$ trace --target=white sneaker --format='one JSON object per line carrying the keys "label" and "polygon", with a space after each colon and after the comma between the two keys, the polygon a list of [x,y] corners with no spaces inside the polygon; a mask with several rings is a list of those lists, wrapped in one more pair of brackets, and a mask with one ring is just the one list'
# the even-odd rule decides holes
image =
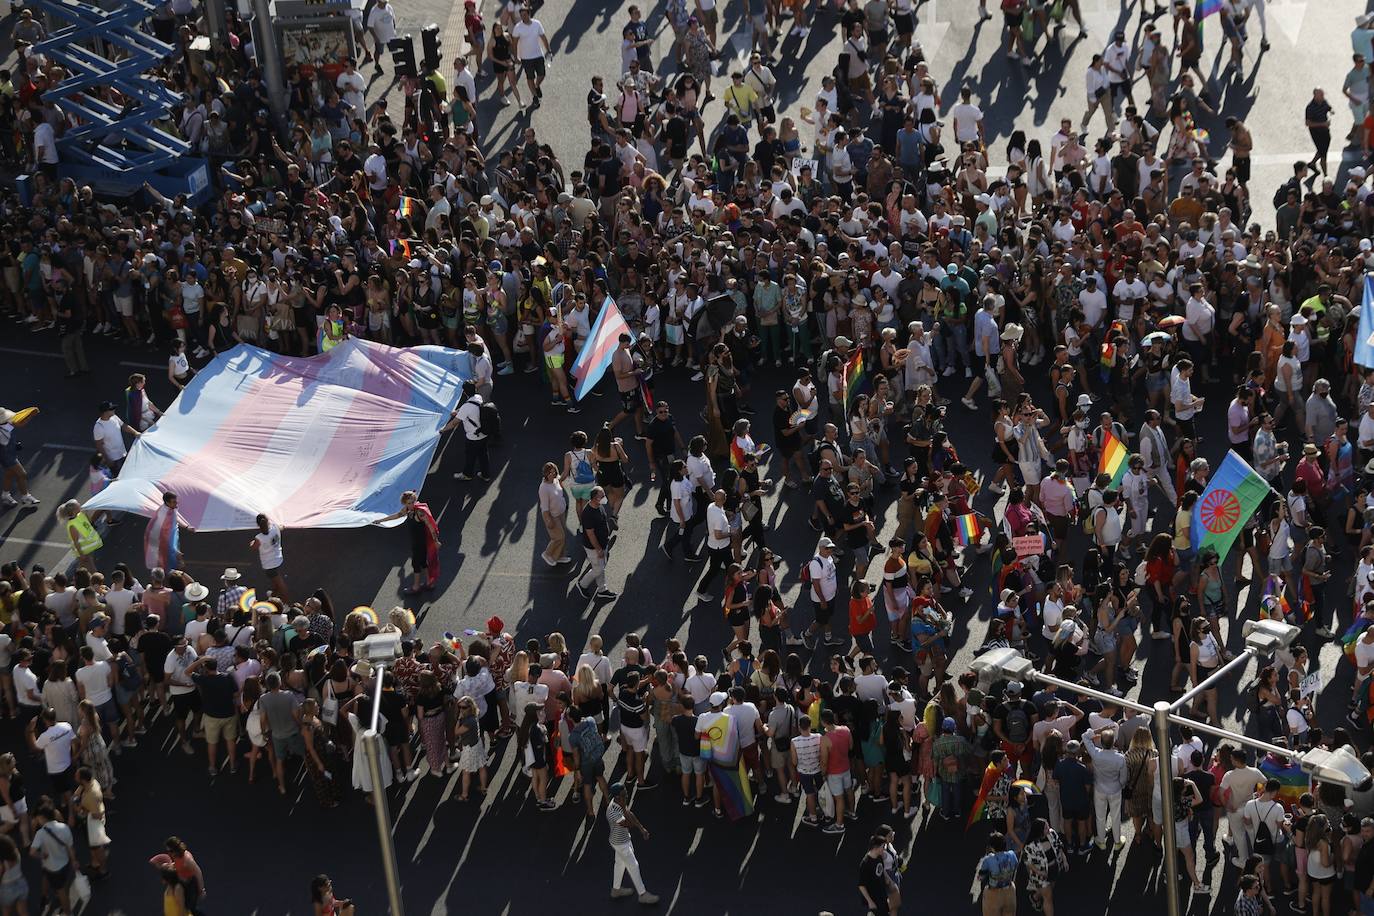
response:
{"label": "white sneaker", "polygon": [[38,322],[39,320],[37,316],[32,314],[30,314],[23,319],[23,324],[33,324]]}
{"label": "white sneaker", "polygon": [[19,504],[29,506],[35,506],[39,504],[40,500],[31,494],[26,494],[18,499]]}
{"label": "white sneaker", "polygon": [[952,365],[947,367],[943,370],[942,375],[944,377],[951,377],[955,374],[955,370]]}
{"label": "white sneaker", "polygon": [[92,329],[92,333],[98,334],[103,333],[105,326],[103,322],[98,324]]}
{"label": "white sneaker", "polygon": [[154,345],[156,342],[156,335],[151,335],[145,342],[149,345]]}
{"label": "white sneaker", "polygon": [[6,507],[18,505],[18,501],[8,492],[0,493],[0,506],[6,506]]}
{"label": "white sneaker", "polygon": [[713,600],[713,596],[709,594],[700,591],[696,591],[694,595],[698,602],[703,603],[708,603]]}
{"label": "white sneaker", "polygon": [[964,371],[964,377],[967,379],[973,379],[973,373],[971,369],[966,367]]}

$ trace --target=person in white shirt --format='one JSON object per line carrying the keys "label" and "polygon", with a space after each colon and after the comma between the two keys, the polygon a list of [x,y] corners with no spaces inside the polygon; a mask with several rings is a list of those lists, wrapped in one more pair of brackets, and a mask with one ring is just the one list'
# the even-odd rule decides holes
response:
{"label": "person in white shirt", "polygon": [[729,514],[725,507],[727,495],[724,489],[717,488],[711,491],[712,502],[706,509],[705,517],[707,526],[706,546],[708,555],[707,566],[697,586],[695,596],[698,601],[705,603],[713,600],[713,596],[706,590],[717,574],[723,573],[733,558],[731,547],[731,526]]}
{"label": "person in white shirt", "polygon": [[1094,54],[1085,74],[1085,87],[1087,102],[1087,109],[1081,121],[1081,130],[1086,131],[1095,111],[1101,109],[1107,124],[1108,131],[1114,130],[1116,125],[1116,116],[1112,105],[1110,79],[1111,75],[1105,64],[1103,54]]}
{"label": "person in white shirt", "polygon": [[984,115],[980,107],[971,102],[971,87],[965,86],[960,89],[960,102],[950,110],[949,115],[953,122],[955,137],[959,144],[971,142],[981,143],[984,135]]}
{"label": "person in white shirt", "polygon": [[545,56],[552,54],[547,35],[540,21],[533,18],[529,6],[523,6],[520,11],[520,20],[511,27],[511,36],[516,43],[517,55],[532,95],[532,107],[538,107],[543,99],[541,86],[547,72]]}
{"label": "person in white shirt", "polygon": [[41,170],[52,178],[56,178],[56,167],[59,161],[59,157],[55,142],[55,134],[53,126],[45,120],[40,119],[34,130],[33,138],[34,150],[34,159],[39,165]]}
{"label": "person in white shirt", "polygon": [[670,523],[665,541],[661,546],[661,550],[671,559],[676,545],[681,541],[686,559],[693,561],[703,559],[698,555],[691,554],[690,546],[686,543],[696,523],[696,484],[689,473],[687,463],[681,460],[676,460],[671,464],[670,505]]}
{"label": "person in white shirt", "polygon": [[336,80],[336,87],[342,99],[352,107],[354,117],[362,117],[366,110],[365,93],[367,83],[365,78],[357,71],[353,57],[347,57],[344,63],[344,68]]}
{"label": "person in white shirt", "polygon": [[52,788],[58,793],[61,806],[65,809],[71,792],[74,787],[73,746],[76,736],[71,724],[57,720],[56,712],[51,706],[43,710],[40,716],[30,721],[27,734],[28,741],[32,749],[43,753],[46,771],[52,784]]}
{"label": "person in white shirt", "polygon": [[472,380],[463,383],[462,400],[459,406],[452,414],[450,422],[443,428],[445,432],[461,425],[466,441],[464,470],[454,475],[455,479],[467,481],[472,479],[474,472],[484,481],[490,481],[490,467],[487,438],[481,427],[481,409],[484,402]]}
{"label": "person in white shirt", "polygon": [[375,70],[380,73],[384,68],[381,63],[383,51],[387,49],[390,41],[397,37],[395,12],[386,0],[378,0],[368,16],[365,24],[366,28],[372,35],[376,44],[375,51]]}
{"label": "person in white shirt", "polygon": [[248,545],[257,549],[260,563],[264,573],[271,581],[273,595],[281,598],[285,601],[290,602],[283,571],[284,561],[281,529],[264,514],[259,513],[254,520],[258,530]]}
{"label": "person in white shirt", "polygon": [[123,434],[127,433],[136,438],[140,435],[138,430],[117,416],[115,403],[106,400],[99,406],[100,414],[93,428],[93,438],[97,449],[103,457],[112,474],[117,474],[128,452],[124,443]]}
{"label": "person in white shirt", "polygon": [[1119,30],[1113,35],[1113,40],[1103,52],[1103,61],[1109,76],[1110,104],[1114,107],[1123,96],[1134,105],[1134,100],[1131,88],[1131,80],[1132,70],[1130,62],[1130,46],[1126,41],[1124,31]]}
{"label": "person in white shirt", "polygon": [[1195,368],[1191,360],[1182,359],[1175,365],[1170,390],[1170,398],[1181,435],[1196,439],[1196,433],[1193,420],[1194,416],[1203,406],[1204,398],[1192,395],[1190,379]]}
{"label": "person in white shirt", "polygon": [[803,637],[807,648],[814,648],[818,631],[821,635],[827,645],[839,644],[840,640],[832,636],[831,622],[838,586],[834,557],[835,542],[828,537],[822,537],[818,543],[816,555],[808,562],[807,571],[811,579],[810,588],[814,617]]}
{"label": "person in white shirt", "polygon": [[110,661],[97,659],[91,645],[85,645],[79,650],[84,665],[76,671],[74,676],[80,697],[94,705],[99,720],[108,730],[108,742],[112,753],[119,753],[119,710],[114,697],[117,670]]}

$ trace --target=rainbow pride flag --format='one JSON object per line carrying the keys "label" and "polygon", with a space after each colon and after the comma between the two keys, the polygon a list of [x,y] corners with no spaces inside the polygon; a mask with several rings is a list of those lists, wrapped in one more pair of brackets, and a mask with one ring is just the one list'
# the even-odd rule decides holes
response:
{"label": "rainbow pride flag", "polygon": [[1351,663],[1355,665],[1355,644],[1366,628],[1370,626],[1371,622],[1362,616],[1358,616],[1340,638],[1343,654]]}
{"label": "rainbow pride flag", "polygon": [[416,199],[405,196],[401,196],[398,206],[397,216],[401,218],[407,218],[418,214],[419,208],[419,203]]}
{"label": "rainbow pride flag", "polygon": [[392,239],[389,244],[390,252],[393,256],[398,254],[403,258],[408,260],[413,257],[412,241],[405,239]]}
{"label": "rainbow pride flag", "polygon": [[1220,12],[1223,6],[1223,0],[1196,0],[1193,16],[1195,20],[1199,22],[1207,16]]}
{"label": "rainbow pride flag", "polygon": [[1110,430],[1106,430],[1099,459],[1099,473],[1105,473],[1111,475],[1111,487],[1118,487],[1127,470],[1128,466],[1128,452],[1125,446],[1113,434]]}
{"label": "rainbow pride flag", "polygon": [[862,350],[856,350],[843,368],[844,396],[844,405],[847,413],[854,401],[868,383],[871,372]]}
{"label": "rainbow pride flag", "polygon": [[1281,787],[1275,799],[1287,810],[1291,810],[1298,802],[1302,794],[1311,790],[1310,779],[1298,763],[1271,754],[1264,757],[1257,765],[1267,780],[1271,778],[1279,780]]}
{"label": "rainbow pride flag", "polygon": [[733,768],[728,766],[713,762],[710,767],[713,781],[719,790],[722,803],[722,809],[731,822],[750,816],[754,811],[752,788],[742,757]]}
{"label": "rainbow pride flag", "polygon": [[1105,382],[1109,377],[1119,355],[1116,345],[1112,342],[1117,335],[1126,333],[1124,323],[1117,320],[1111,323],[1100,350],[1100,378]]}
{"label": "rainbow pride flag", "polygon": [[996,784],[1005,772],[1005,768],[989,763],[983,775],[981,785],[966,823],[966,830],[984,817],[987,800]]}
{"label": "rainbow pride flag", "polygon": [[953,526],[956,539],[959,545],[965,547],[978,544],[981,539],[983,530],[975,514],[970,513],[955,517]]}

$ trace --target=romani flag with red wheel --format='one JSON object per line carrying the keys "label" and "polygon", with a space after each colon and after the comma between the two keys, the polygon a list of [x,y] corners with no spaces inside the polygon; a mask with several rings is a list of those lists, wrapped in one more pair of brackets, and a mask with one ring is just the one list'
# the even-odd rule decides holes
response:
{"label": "romani flag with red wheel", "polygon": [[1229,451],[1192,511],[1191,541],[1195,554],[1208,547],[1215,549],[1220,562],[1224,561],[1234,541],[1246,523],[1270,492],[1270,486],[1248,463],[1233,451]]}

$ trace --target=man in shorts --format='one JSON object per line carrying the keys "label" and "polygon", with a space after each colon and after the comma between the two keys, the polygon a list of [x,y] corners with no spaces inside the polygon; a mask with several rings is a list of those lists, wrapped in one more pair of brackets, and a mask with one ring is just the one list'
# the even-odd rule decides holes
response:
{"label": "man in shorts", "polygon": [[193,661],[187,670],[200,695],[209,774],[212,778],[218,774],[217,759],[220,741],[225,745],[230,773],[237,773],[236,748],[239,736],[239,722],[235,707],[236,682],[230,672],[220,670],[216,659],[207,655]]}
{"label": "man in shorts", "polygon": [[511,36],[516,42],[518,56],[532,96],[532,107],[538,107],[542,101],[542,83],[546,75],[546,57],[552,53],[546,33],[540,21],[532,17],[532,12],[530,6],[521,6],[520,19],[511,29]]}
{"label": "man in shorts", "polygon": [[614,375],[621,405],[620,410],[608,425],[613,429],[626,418],[633,417],[637,439],[645,438],[643,432],[644,404],[640,392],[640,384],[635,355],[631,352],[632,338],[629,333],[622,333],[618,339],[618,346],[612,356],[611,368]]}
{"label": "man in shorts", "polygon": [[45,900],[50,894],[56,896],[60,913],[71,913],[68,889],[74,877],[74,868],[77,860],[72,831],[58,814],[52,802],[46,802],[35,811],[33,821],[34,834],[30,847],[32,854],[39,860],[43,875]]}
{"label": "man in shorts", "polygon": [[[21,444],[17,436],[16,427],[11,423],[17,413],[5,408],[0,408],[0,470],[3,474],[0,484],[0,507],[20,505],[30,507],[38,505],[39,500],[29,492],[27,473],[19,457]],[[11,489],[15,490],[19,495],[17,499],[10,493]]]}
{"label": "man in shorts", "polygon": [[694,710],[696,704],[692,693],[684,690],[680,695],[670,723],[677,740],[684,806],[692,804],[701,809],[711,802],[705,791],[705,775],[708,761],[700,753],[700,735],[697,731],[697,716]]}
{"label": "man in shorts", "polygon": [[306,752],[299,725],[301,700],[294,692],[283,690],[279,673],[270,671],[265,680],[266,691],[259,701],[261,716],[262,731],[270,737],[273,753],[272,765],[280,793],[286,795],[285,774],[285,759],[292,756],[304,758]]}
{"label": "man in shorts", "polygon": [[200,697],[187,671],[198,656],[195,649],[190,647],[188,639],[183,635],[176,640],[172,651],[166,657],[163,670],[167,677],[175,724],[178,731],[182,752],[188,755],[193,754],[187,720],[189,716],[193,723],[200,708]]}
{"label": "man in shorts", "polygon": [[821,736],[812,732],[812,723],[809,715],[801,715],[797,721],[798,733],[791,739],[789,751],[791,766],[797,774],[798,782],[806,800],[806,813],[802,819],[804,824],[814,827],[819,826],[820,820],[817,802],[822,779],[821,764]]}
{"label": "man in shorts", "polygon": [[67,809],[71,793],[75,786],[74,780],[73,747],[76,735],[70,724],[58,720],[55,708],[48,706],[43,709],[39,717],[30,720],[27,735],[29,746],[33,751],[42,753],[52,790],[63,810]]}

